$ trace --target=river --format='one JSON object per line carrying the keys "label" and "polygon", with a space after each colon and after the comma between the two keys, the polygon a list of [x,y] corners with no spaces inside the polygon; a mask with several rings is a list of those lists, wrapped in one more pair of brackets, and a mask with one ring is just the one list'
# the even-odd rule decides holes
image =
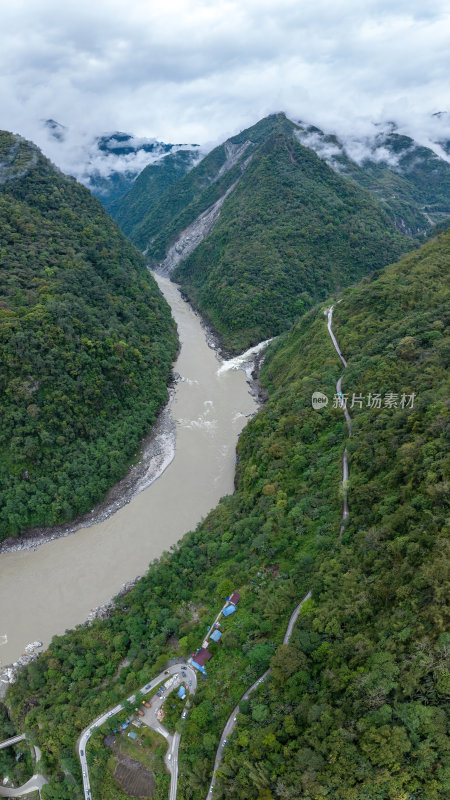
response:
{"label": "river", "polygon": [[106,520],[61,538],[44,543],[36,550],[22,550],[2,554],[0,561],[0,666],[8,665],[19,657],[28,643],[39,640],[47,647],[52,637],[84,621],[91,610],[109,600],[125,582],[145,573],[150,562],[192,529],[223,496],[232,492],[237,438],[247,420],[257,409],[256,401],[250,394],[244,371],[238,368],[239,358],[224,363],[207,344],[205,332],[198,317],[181,297],[177,287],[166,278],[156,277],[158,283],[170,305],[178,326],[181,348],[174,368],[182,377],[176,386],[170,413],[176,424],[176,445],[174,458],[159,478]]}

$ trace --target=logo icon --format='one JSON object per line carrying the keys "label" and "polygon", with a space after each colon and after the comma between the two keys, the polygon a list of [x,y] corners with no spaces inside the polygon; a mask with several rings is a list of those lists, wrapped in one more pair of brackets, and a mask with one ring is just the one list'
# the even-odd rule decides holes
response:
{"label": "logo icon", "polygon": [[328,396],[319,391],[317,391],[312,394],[312,405],[315,410],[320,410],[328,404]]}

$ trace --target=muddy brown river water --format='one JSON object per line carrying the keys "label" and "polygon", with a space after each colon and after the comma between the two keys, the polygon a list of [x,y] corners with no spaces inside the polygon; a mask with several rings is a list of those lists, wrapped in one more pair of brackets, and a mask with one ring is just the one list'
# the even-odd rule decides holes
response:
{"label": "muddy brown river water", "polygon": [[232,492],[237,438],[247,420],[257,409],[256,401],[250,394],[244,370],[238,369],[239,359],[224,363],[207,344],[205,332],[198,318],[187,303],[183,301],[176,286],[167,279],[158,277],[158,283],[170,305],[179,330],[181,349],[174,368],[183,378],[177,384],[170,411],[177,430],[175,456],[161,476],[108,519],[67,536],[43,544],[36,550],[22,550],[3,554],[0,558],[0,667],[9,664],[19,657],[28,643],[39,640],[48,645],[52,637],[84,621],[91,610],[109,600],[124,583],[145,572],[150,562],[196,526],[221,497]]}

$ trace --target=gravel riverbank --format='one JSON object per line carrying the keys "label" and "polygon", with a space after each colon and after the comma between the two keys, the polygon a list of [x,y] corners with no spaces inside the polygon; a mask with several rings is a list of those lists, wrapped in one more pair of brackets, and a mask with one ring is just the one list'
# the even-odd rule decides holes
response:
{"label": "gravel riverbank", "polygon": [[11,537],[3,541],[0,547],[0,554],[21,550],[31,550],[46,542],[72,534],[81,528],[87,528],[106,519],[132,500],[135,495],[144,490],[160,476],[173,460],[175,454],[176,436],[175,424],[170,415],[170,407],[174,396],[176,384],[182,377],[175,373],[173,381],[169,389],[169,401],[161,412],[151,433],[143,440],[140,461],[129,468],[126,475],[111,488],[105,500],[89,512],[67,523],[53,527],[33,528],[26,532],[18,539]]}

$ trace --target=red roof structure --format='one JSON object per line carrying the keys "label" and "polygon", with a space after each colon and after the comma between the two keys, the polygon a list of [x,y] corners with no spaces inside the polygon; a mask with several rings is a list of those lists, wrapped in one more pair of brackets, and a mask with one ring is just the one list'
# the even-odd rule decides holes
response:
{"label": "red roof structure", "polygon": [[236,591],[230,596],[230,598],[229,599],[232,604],[234,604],[238,603],[241,598],[240,594]]}
{"label": "red roof structure", "polygon": [[210,660],[212,658],[212,654],[205,648],[201,648],[195,656],[194,658],[195,662],[201,666],[204,666],[206,662]]}

